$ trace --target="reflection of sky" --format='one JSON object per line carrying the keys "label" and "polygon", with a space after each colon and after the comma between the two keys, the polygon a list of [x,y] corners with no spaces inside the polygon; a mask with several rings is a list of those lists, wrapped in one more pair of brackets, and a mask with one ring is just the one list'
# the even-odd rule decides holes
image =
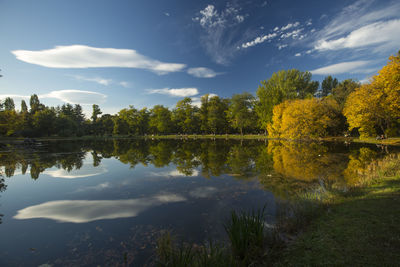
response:
{"label": "reflection of sky", "polygon": [[85,157],[83,160],[82,165],[80,169],[74,169],[70,171],[65,170],[61,168],[57,169],[58,168],[51,168],[47,170],[44,171],[43,174],[51,176],[51,177],[69,179],[82,178],[94,176],[102,174],[107,172],[108,171],[104,165],[104,164],[99,165],[101,166],[94,167],[93,164],[93,157],[90,153],[86,153]]}
{"label": "reflection of sky", "polygon": [[161,205],[166,203],[170,203],[186,201],[186,198],[175,194],[161,194],[151,197],[120,200],[68,200],[50,201],[37,205],[27,207],[18,211],[14,218],[20,219],[46,218],[61,222],[82,223],[105,219],[110,219],[134,217],[140,213],[152,207]]}

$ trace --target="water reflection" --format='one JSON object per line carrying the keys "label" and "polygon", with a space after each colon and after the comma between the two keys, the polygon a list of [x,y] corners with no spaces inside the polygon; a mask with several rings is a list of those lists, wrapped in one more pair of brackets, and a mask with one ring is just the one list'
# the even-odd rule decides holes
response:
{"label": "water reflection", "polygon": [[[136,258],[152,244],[150,251],[154,251],[157,233],[169,229],[180,231],[187,241],[202,242],[211,237],[222,238],[224,220],[232,209],[248,209],[261,207],[267,203],[269,223],[273,223],[274,215],[279,207],[275,205],[276,201],[285,200],[300,193],[308,192],[323,185],[343,189],[361,184],[370,178],[368,174],[390,153],[387,148],[356,144],[280,142],[276,141],[196,140],[115,140],[111,141],[79,141],[47,142],[41,150],[26,149],[9,144],[0,154],[0,170],[5,177],[0,177],[0,191],[4,190],[7,183],[9,192],[0,195],[0,212],[6,214],[0,229],[0,233],[5,242],[0,242],[0,265],[9,266],[39,265],[45,263],[61,266],[92,265],[105,265],[116,266],[121,264],[122,252],[131,256],[132,266],[142,266]],[[48,253],[26,254],[31,246]],[[8,178],[18,174],[27,174],[37,181],[31,181],[29,176]],[[151,254],[144,254],[147,260]],[[43,179],[42,174],[51,178]]]}
{"label": "water reflection", "polygon": [[[153,171],[149,175],[169,178],[202,176],[206,178],[226,174],[239,179],[248,179],[256,176],[267,189],[282,195],[304,189],[311,184],[320,183],[322,179],[325,184],[338,186],[353,185],[357,184],[357,175],[363,167],[374,159],[388,153],[387,149],[377,149],[371,146],[330,144],[271,141],[266,143],[254,141],[241,142],[232,140],[137,140],[114,140],[112,141],[61,142],[48,142],[46,154],[41,151],[28,151],[8,145],[8,151],[0,152],[0,163],[6,177],[10,177],[20,172],[24,174],[29,172],[33,179],[38,179],[41,174],[70,179],[90,177],[106,173],[108,169],[101,163],[103,159],[113,157],[134,169],[138,164],[145,166],[151,165],[157,168],[165,168],[160,171]],[[171,164],[175,165],[173,170],[164,170]]]}
{"label": "water reflection", "polygon": [[187,199],[183,197],[175,194],[164,194],[151,197],[134,199],[112,200],[63,200],[46,202],[38,205],[30,206],[19,211],[13,218],[20,220],[38,218],[43,218],[55,220],[59,222],[81,223],[85,223],[98,220],[135,217],[140,213],[152,207],[158,206],[166,203],[181,202]]}

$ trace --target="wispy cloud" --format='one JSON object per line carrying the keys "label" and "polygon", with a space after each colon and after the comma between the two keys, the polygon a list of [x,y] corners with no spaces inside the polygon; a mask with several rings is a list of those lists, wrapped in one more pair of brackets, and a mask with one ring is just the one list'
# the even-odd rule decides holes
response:
{"label": "wispy cloud", "polygon": [[300,22],[297,22],[293,23],[289,23],[285,26],[281,27],[280,31],[281,29],[281,31],[285,31],[292,28],[296,27],[300,25]]}
{"label": "wispy cloud", "polygon": [[347,6],[338,14],[322,29],[314,34],[316,37],[314,45],[315,51],[332,51],[346,48],[351,49],[370,48],[374,46],[373,52],[385,52],[397,49],[400,42],[400,2],[393,2],[382,6],[378,1],[370,0],[359,0],[351,5]]}
{"label": "wispy cloud", "polygon": [[240,13],[240,8],[228,3],[225,9],[218,11],[215,6],[210,4],[198,13],[192,20],[200,25],[204,32],[203,36],[201,38],[207,52],[217,64],[227,65],[237,52],[237,48],[242,42],[241,40],[237,40],[236,26],[240,24],[245,20],[245,16]]}
{"label": "wispy cloud", "polygon": [[106,100],[107,96],[103,94],[96,92],[91,91],[73,90],[59,90],[57,91],[53,91],[47,94],[39,95],[39,98],[54,98],[60,100],[60,101],[69,103],[74,104],[81,104],[86,105],[84,104],[104,103]]}
{"label": "wispy cloud", "polygon": [[329,50],[337,50],[347,48],[355,48],[368,47],[372,45],[377,45],[376,49],[381,50],[382,47],[391,48],[398,48],[400,41],[400,19],[393,20],[373,23],[360,28],[353,31],[349,34],[347,36],[336,39],[328,40],[321,40],[316,44],[315,49],[320,51]]}
{"label": "wispy cloud", "polygon": [[76,79],[76,80],[85,81],[93,82],[106,86],[110,85],[112,83],[112,79],[107,79],[99,77],[93,77],[93,78],[81,76],[79,75],[68,75],[70,76]]}
{"label": "wispy cloud", "polygon": [[199,94],[198,89],[196,88],[180,88],[176,89],[172,88],[165,88],[161,89],[149,89],[146,91],[150,94],[160,94],[167,95],[175,97],[190,97]]}
{"label": "wispy cloud", "polygon": [[241,47],[242,48],[246,48],[254,46],[258,44],[260,44],[264,42],[269,41],[278,36],[278,34],[276,33],[269,33],[271,34],[262,35],[258,37],[257,37],[253,40],[242,44]]}
{"label": "wispy cloud", "polygon": [[370,73],[374,71],[375,69],[366,66],[370,65],[373,61],[351,61],[349,62],[344,62],[331,65],[316,69],[311,71],[312,74],[321,75],[332,75],[346,73]]}
{"label": "wispy cloud", "polygon": [[93,82],[97,83],[101,85],[108,86],[114,84],[116,84],[124,87],[127,88],[129,87],[129,83],[125,81],[118,82],[111,79],[108,79],[96,76],[97,77],[87,77],[79,75],[66,75],[72,77],[77,80],[80,81],[84,81]]}
{"label": "wispy cloud", "polygon": [[124,86],[122,87],[129,88],[130,87],[130,83],[129,83],[125,81],[121,81],[120,83],[119,81],[119,85]]}
{"label": "wispy cloud", "polygon": [[[51,91],[50,93],[38,95],[39,99],[44,99],[48,98],[57,99],[63,102],[74,104],[88,105],[95,104],[100,104],[106,102],[107,95],[100,93],[91,91],[73,90],[60,90],[56,91]],[[0,96],[0,100],[7,97],[11,97],[15,100],[29,100],[31,96],[19,95],[8,95],[4,94]]]}
{"label": "wispy cloud", "polygon": [[87,68],[112,67],[135,68],[149,70],[159,74],[165,74],[171,72],[175,72],[183,70],[186,66],[185,64],[173,63],[167,63],[152,59],[140,54],[136,51],[131,49],[99,48],[82,45],[73,45],[69,46],[57,46],[54,48],[46,50],[33,51],[27,50],[15,50],[11,52],[20,60],[29,63],[51,68]]}
{"label": "wispy cloud", "polygon": [[202,78],[212,78],[218,75],[220,73],[217,73],[211,69],[203,67],[199,67],[195,68],[189,68],[187,71],[187,73],[195,77]]}

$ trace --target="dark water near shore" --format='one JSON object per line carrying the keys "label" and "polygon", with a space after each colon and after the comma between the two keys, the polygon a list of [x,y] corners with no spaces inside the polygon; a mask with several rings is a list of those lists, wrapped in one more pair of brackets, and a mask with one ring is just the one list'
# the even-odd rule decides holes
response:
{"label": "dark water near shore", "polygon": [[281,202],[303,193],[326,187],[337,188],[341,190],[358,183],[357,173],[371,161],[397,151],[393,148],[371,145],[335,143],[306,143],[247,140],[114,140],[110,141],[63,141],[43,142],[41,146],[24,146],[20,144],[4,144],[0,146],[0,165],[4,181],[0,198],[0,213],[2,222],[0,226],[0,266],[38,266],[44,264],[55,266],[82,266],[86,265],[115,266],[124,266],[124,259],[132,266],[151,265],[155,255],[156,240],[163,233],[170,230],[184,241],[201,244],[210,239],[226,240],[223,225],[232,210],[248,210],[266,207],[267,223],[272,225]]}

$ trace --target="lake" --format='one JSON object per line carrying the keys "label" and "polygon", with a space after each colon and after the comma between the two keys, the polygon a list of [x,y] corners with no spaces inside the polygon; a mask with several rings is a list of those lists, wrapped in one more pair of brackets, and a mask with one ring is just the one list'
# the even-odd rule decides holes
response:
{"label": "lake", "polygon": [[397,151],[393,147],[335,142],[324,143],[253,140],[133,140],[47,141],[37,146],[25,146],[19,143],[0,144],[0,165],[4,182],[0,184],[0,214],[2,214],[0,228],[0,266],[82,266],[86,265],[121,266],[126,262],[132,266],[153,265],[157,238],[169,230],[181,240],[189,243],[202,244],[210,239],[227,240],[223,225],[228,220],[231,210],[246,211],[265,207],[267,224],[273,225],[281,204],[299,194],[332,188],[343,190],[360,182],[362,170],[373,160]]}

